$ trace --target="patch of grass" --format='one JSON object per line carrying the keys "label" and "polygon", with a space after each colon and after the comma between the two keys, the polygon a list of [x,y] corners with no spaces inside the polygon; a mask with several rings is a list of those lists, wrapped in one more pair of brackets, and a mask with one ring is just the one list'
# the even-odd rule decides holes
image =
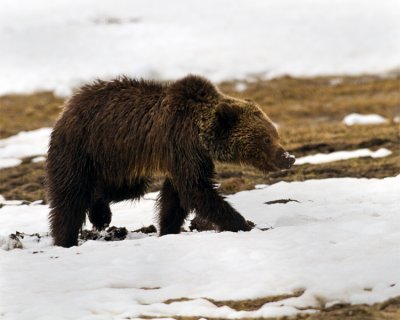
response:
{"label": "patch of grass", "polygon": [[328,121],[339,121],[346,115],[353,112],[368,113],[378,113],[388,118],[392,118],[400,113],[400,93],[398,89],[400,85],[400,75],[394,75],[388,79],[376,76],[338,77],[294,78],[288,76],[270,80],[261,80],[253,82],[245,82],[247,89],[241,92],[235,92],[235,82],[226,82],[220,86],[223,91],[242,98],[251,98],[264,108],[273,120],[279,123],[301,122],[306,123],[312,123]]}
{"label": "patch of grass", "polygon": [[[250,319],[255,320],[259,319],[270,320],[344,320],[396,320],[400,319],[400,297],[395,297],[397,298],[390,299],[382,303],[378,303],[371,305],[361,304],[357,305],[343,304],[339,304],[326,308],[322,308],[316,312],[310,314],[304,313],[293,316],[258,318],[240,318],[243,319]],[[223,301],[226,303],[217,306],[234,306],[234,309],[240,311],[253,310],[257,310],[265,303],[276,301],[267,297],[266,298],[250,300],[234,301]],[[172,316],[171,318],[178,320],[196,320],[200,317],[182,316]],[[157,319],[157,317],[140,316],[144,319]],[[191,299],[173,300],[172,302],[187,301]],[[207,317],[208,320],[220,320],[223,318],[213,318]],[[257,306],[260,307],[253,309],[251,308]],[[212,302],[214,300],[208,300]]]}
{"label": "patch of grass", "polygon": [[44,182],[45,176],[45,167],[44,162],[34,163],[31,162],[31,158],[27,158],[18,166],[0,170],[0,194],[4,196],[6,199],[13,200],[25,200],[29,201],[44,200],[46,203],[46,195]]}
{"label": "patch of grass", "polygon": [[322,309],[321,312],[307,315],[299,315],[294,319],[299,320],[339,320],[343,319],[352,320],[396,320],[400,319],[400,297],[396,297],[388,300],[382,303],[378,303],[371,305],[362,304],[360,305],[338,304],[331,307]]}
{"label": "patch of grass", "polygon": [[304,292],[304,290],[300,290],[290,294],[278,295],[255,299],[237,300],[226,300],[220,301],[211,299],[207,299],[214,304],[219,307],[223,306],[227,306],[235,310],[240,311],[253,311],[257,310],[267,303],[275,302],[280,301],[287,299],[301,296]]}
{"label": "patch of grass", "polygon": [[[204,298],[218,307],[227,306],[237,311],[253,311],[257,310],[265,304],[268,303],[280,301],[290,298],[297,297],[301,296],[304,292],[304,290],[299,290],[291,294],[288,294],[272,296],[265,297],[256,299],[236,300],[216,300],[208,298]],[[179,302],[191,301],[193,299],[185,298],[179,298],[177,299],[171,299],[164,301],[165,304],[169,304]]]}
{"label": "patch of grass", "polygon": [[0,96],[0,139],[13,135],[21,131],[31,130],[46,127],[52,127],[60,112],[63,99],[57,97],[51,92],[38,92],[38,93],[23,95],[16,95],[18,94]]}

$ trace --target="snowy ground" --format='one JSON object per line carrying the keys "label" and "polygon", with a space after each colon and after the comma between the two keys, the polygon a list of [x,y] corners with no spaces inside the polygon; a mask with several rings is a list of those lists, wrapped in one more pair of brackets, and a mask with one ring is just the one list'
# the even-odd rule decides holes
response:
{"label": "snowy ground", "polygon": [[[52,128],[41,128],[30,131],[24,131],[5,139],[0,139],[0,169],[19,165],[23,161],[20,159],[27,157],[45,155],[47,152],[50,136]],[[40,157],[33,159],[34,162],[40,160]]]}
{"label": "snowy ground", "polygon": [[374,114],[365,114],[351,113],[353,114],[346,115],[343,120],[343,123],[347,125],[347,126],[358,125],[366,125],[383,124],[388,123],[388,120],[380,115]]}
{"label": "snowy ground", "polygon": [[225,79],[244,78],[254,74],[268,77],[285,74],[300,75],[371,73],[381,72],[400,67],[400,2],[396,0],[320,0],[270,0],[238,1],[224,0],[215,1],[175,0],[166,1],[148,0],[83,0],[79,1],[59,0],[55,1],[47,0],[2,0],[0,14],[0,94],[8,92],[24,92],[42,89],[56,90],[57,94],[68,95],[71,88],[94,77],[110,77],[121,73],[152,78],[173,79],[190,72],[203,74],[215,81]]}
{"label": "snowy ground", "polygon": [[[3,319],[119,319],[141,316],[192,315],[221,318],[268,316],[298,313],[301,308],[308,310],[341,302],[370,303],[381,301],[400,294],[400,258],[398,247],[400,240],[400,193],[400,176],[380,180],[346,178],[286,183],[282,182],[265,188],[239,193],[227,198],[235,207],[260,227],[273,226],[269,231],[254,230],[248,233],[213,232],[191,233],[158,237],[139,234],[121,242],[88,241],[77,247],[66,249],[52,246],[47,236],[37,243],[34,237],[25,237],[22,241],[25,249],[0,250],[0,313]],[[7,235],[17,230],[28,233],[48,231],[47,222],[48,207],[43,205],[7,205],[0,209],[0,242],[5,245]],[[153,223],[155,193],[147,195],[145,200],[134,206],[124,203],[113,205],[114,225],[127,227],[131,230]],[[266,304],[257,311],[236,311],[228,307],[217,307],[204,298],[219,300],[255,298],[296,292],[305,289],[304,294],[299,297]],[[287,198],[299,201],[267,206],[266,201]],[[167,304],[163,301],[185,297],[191,300]]]}
{"label": "snowy ground", "polygon": [[311,164],[317,164],[350,159],[362,157],[366,157],[379,158],[388,156],[392,154],[392,152],[385,148],[381,148],[373,152],[369,149],[360,149],[349,151],[340,151],[329,153],[320,153],[308,156],[301,157],[296,160],[295,165],[300,165],[308,163]]}

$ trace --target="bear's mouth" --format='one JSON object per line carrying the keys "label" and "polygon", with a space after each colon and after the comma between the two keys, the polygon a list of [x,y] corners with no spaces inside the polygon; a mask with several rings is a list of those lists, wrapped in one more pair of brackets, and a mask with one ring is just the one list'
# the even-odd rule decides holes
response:
{"label": "bear's mouth", "polygon": [[285,151],[276,157],[274,163],[271,164],[277,169],[274,171],[278,170],[289,169],[292,167],[296,160],[294,155],[289,154],[287,151]]}
{"label": "bear's mouth", "polygon": [[261,157],[259,158],[254,157],[253,161],[247,163],[265,173],[274,172],[275,172],[286,169],[290,169],[293,165],[295,161],[295,156],[291,155],[287,152],[286,151],[282,153],[281,152],[278,156],[271,158],[266,158],[262,159]]}

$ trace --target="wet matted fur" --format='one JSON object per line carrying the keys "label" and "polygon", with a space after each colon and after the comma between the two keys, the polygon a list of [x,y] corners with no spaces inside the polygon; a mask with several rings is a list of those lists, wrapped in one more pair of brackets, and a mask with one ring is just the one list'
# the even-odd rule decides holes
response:
{"label": "wet matted fur", "polygon": [[78,234],[88,214],[90,222],[98,229],[104,229],[111,221],[110,203],[130,199],[138,199],[144,195],[153,175],[157,173],[165,174],[166,178],[158,199],[160,235],[180,232],[180,228],[189,212],[194,211],[200,216],[218,226],[220,230],[247,231],[252,228],[246,221],[215,189],[213,160],[248,164],[264,171],[290,167],[295,160],[279,145],[279,136],[273,124],[255,103],[223,95],[209,80],[196,76],[190,75],[180,80],[165,84],[153,81],[139,80],[121,77],[111,81],[97,81],[82,87],[66,102],[64,109],[52,132],[47,162],[47,185],[51,209],[50,216],[51,231],[56,245],[69,247],[77,244]]}

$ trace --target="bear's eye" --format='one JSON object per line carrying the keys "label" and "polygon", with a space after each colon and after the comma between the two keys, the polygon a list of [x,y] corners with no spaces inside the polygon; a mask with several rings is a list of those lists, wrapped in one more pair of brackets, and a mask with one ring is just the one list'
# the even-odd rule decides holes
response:
{"label": "bear's eye", "polygon": [[269,148],[271,145],[271,139],[267,133],[262,133],[264,134],[259,134],[255,135],[252,137],[252,141],[258,145],[261,149]]}
{"label": "bear's eye", "polygon": [[264,138],[260,139],[263,143],[265,147],[269,147],[271,144],[271,140],[268,136],[267,138],[263,137]]}

